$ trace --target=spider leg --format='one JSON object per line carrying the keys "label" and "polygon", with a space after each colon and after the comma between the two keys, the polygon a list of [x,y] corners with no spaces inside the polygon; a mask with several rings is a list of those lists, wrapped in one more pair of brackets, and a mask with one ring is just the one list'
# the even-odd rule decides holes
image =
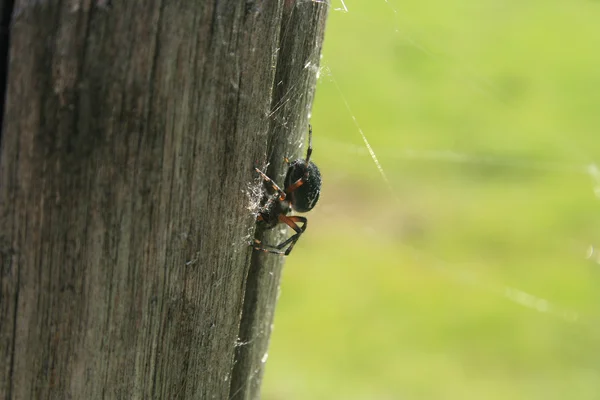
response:
{"label": "spider leg", "polygon": [[264,181],[270,184],[275,191],[279,194],[279,199],[281,200],[285,200],[286,196],[285,192],[270,178],[267,175],[257,168],[255,168],[255,171],[260,174]]}
{"label": "spider leg", "polygon": [[308,177],[308,170],[307,173],[301,178],[297,180],[297,181],[290,185],[285,189],[285,193],[289,194],[296,190],[301,186],[304,184]]}
{"label": "spider leg", "polygon": [[307,153],[306,157],[306,161],[307,165],[309,163],[312,152],[312,125],[309,124],[309,133]]}
{"label": "spider leg", "polygon": [[[294,246],[302,234],[306,230],[307,220],[305,217],[297,216],[293,216],[289,217],[284,215],[279,215],[279,221],[286,224],[292,228],[296,233],[281,243],[276,246],[265,244],[256,239],[254,249],[261,251],[275,254],[286,255],[286,256],[290,254]],[[283,250],[287,245],[288,247],[284,252]],[[296,223],[302,223],[301,227]]]}
{"label": "spider leg", "polygon": [[[307,220],[305,217],[297,216],[288,217],[286,216],[280,216],[280,221],[284,222],[289,226],[297,232],[285,241],[277,246],[277,248],[282,249],[286,247],[289,244],[285,252],[285,255],[289,255],[297,242],[306,229],[307,225]],[[297,223],[303,223],[302,227],[298,227]]]}
{"label": "spider leg", "polygon": [[[285,189],[285,193],[289,194],[297,189],[305,183],[308,178],[309,174],[307,170],[303,176],[299,179],[290,185]],[[306,159],[306,163],[308,166],[312,152],[312,127],[309,123],[309,135],[307,152]]]}
{"label": "spider leg", "polygon": [[282,255],[286,255],[284,251],[282,251],[278,250],[275,246],[268,245],[263,243],[259,240],[255,238],[253,248],[256,250],[261,251],[267,253]]}

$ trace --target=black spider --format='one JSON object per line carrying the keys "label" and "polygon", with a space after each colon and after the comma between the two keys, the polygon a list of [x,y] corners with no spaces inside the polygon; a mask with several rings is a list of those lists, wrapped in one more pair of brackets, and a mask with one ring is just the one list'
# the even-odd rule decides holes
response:
{"label": "black spider", "polygon": [[[283,255],[289,255],[298,240],[307,227],[307,218],[299,216],[289,216],[288,214],[293,210],[304,213],[310,211],[316,204],[319,198],[321,186],[321,177],[319,169],[310,159],[312,152],[312,128],[309,124],[309,136],[307,153],[305,159],[297,159],[290,164],[286,175],[284,184],[285,190],[283,190],[263,172],[257,168],[254,169],[261,175],[265,182],[270,184],[275,193],[271,193],[265,200],[265,205],[261,208],[256,220],[267,229],[273,228],[280,223],[285,223],[294,230],[296,233],[283,242],[275,246],[265,244],[255,238],[254,248],[261,251]],[[297,223],[302,223],[301,228]],[[282,251],[287,245],[287,249]]]}

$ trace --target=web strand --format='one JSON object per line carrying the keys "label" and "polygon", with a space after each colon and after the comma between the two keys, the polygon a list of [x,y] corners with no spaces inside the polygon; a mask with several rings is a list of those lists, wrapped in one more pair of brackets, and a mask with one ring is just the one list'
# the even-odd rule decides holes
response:
{"label": "web strand", "polygon": [[[490,293],[494,294],[534,311],[551,315],[565,322],[571,323],[580,322],[580,317],[578,312],[559,306],[548,300],[511,286],[495,284],[484,282],[472,274],[464,272],[457,272],[449,266],[447,262],[427,254],[411,245],[400,243],[402,247],[407,249],[418,259],[426,258],[430,260],[425,264],[430,266],[434,265],[436,269],[453,280],[464,284],[475,285]],[[327,67],[328,74],[357,129],[369,154],[388,190],[398,207],[401,207],[401,202],[385,172],[374,150],[352,111],[348,101],[334,77],[330,67]],[[499,162],[492,159],[475,159],[454,153],[449,153],[442,157],[437,153],[437,158],[449,159],[458,162],[478,162],[482,163]],[[600,171],[596,168],[589,167],[585,168],[560,166],[558,167],[571,172],[587,173],[591,175],[593,171],[600,185]],[[524,163],[511,163],[512,167],[518,165],[522,167]],[[541,164],[536,167],[544,167],[548,169],[548,165]]]}

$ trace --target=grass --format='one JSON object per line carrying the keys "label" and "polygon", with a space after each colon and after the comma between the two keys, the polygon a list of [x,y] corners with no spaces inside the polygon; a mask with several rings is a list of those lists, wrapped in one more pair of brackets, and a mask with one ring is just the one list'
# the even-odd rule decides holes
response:
{"label": "grass", "polygon": [[[600,203],[594,192],[597,183],[585,170],[599,160],[600,94],[600,2],[518,1],[447,2],[432,0],[415,2],[345,0],[349,13],[331,10],[322,62],[323,70],[313,111],[315,159],[325,176],[321,203],[308,215],[311,225],[286,263],[263,388],[263,399],[596,399],[600,389],[598,264],[587,258],[590,246],[599,246]],[[364,131],[390,181],[391,193],[365,148],[352,117]],[[535,295],[530,298],[507,291],[512,288]]]}

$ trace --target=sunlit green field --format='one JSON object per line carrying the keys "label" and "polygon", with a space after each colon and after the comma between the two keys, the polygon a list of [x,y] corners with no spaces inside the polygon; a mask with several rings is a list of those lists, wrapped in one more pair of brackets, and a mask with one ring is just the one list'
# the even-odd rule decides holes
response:
{"label": "sunlit green field", "polygon": [[[314,131],[314,159],[323,171],[324,183],[320,204],[307,215],[310,226],[286,262],[263,388],[265,400],[293,399],[600,399],[600,66],[600,2],[594,1],[416,0],[345,0],[349,13],[332,10],[343,6],[339,0],[332,3],[312,120]],[[380,163],[383,176],[361,138],[362,129]],[[311,2],[298,2],[297,7],[313,7]]]}

